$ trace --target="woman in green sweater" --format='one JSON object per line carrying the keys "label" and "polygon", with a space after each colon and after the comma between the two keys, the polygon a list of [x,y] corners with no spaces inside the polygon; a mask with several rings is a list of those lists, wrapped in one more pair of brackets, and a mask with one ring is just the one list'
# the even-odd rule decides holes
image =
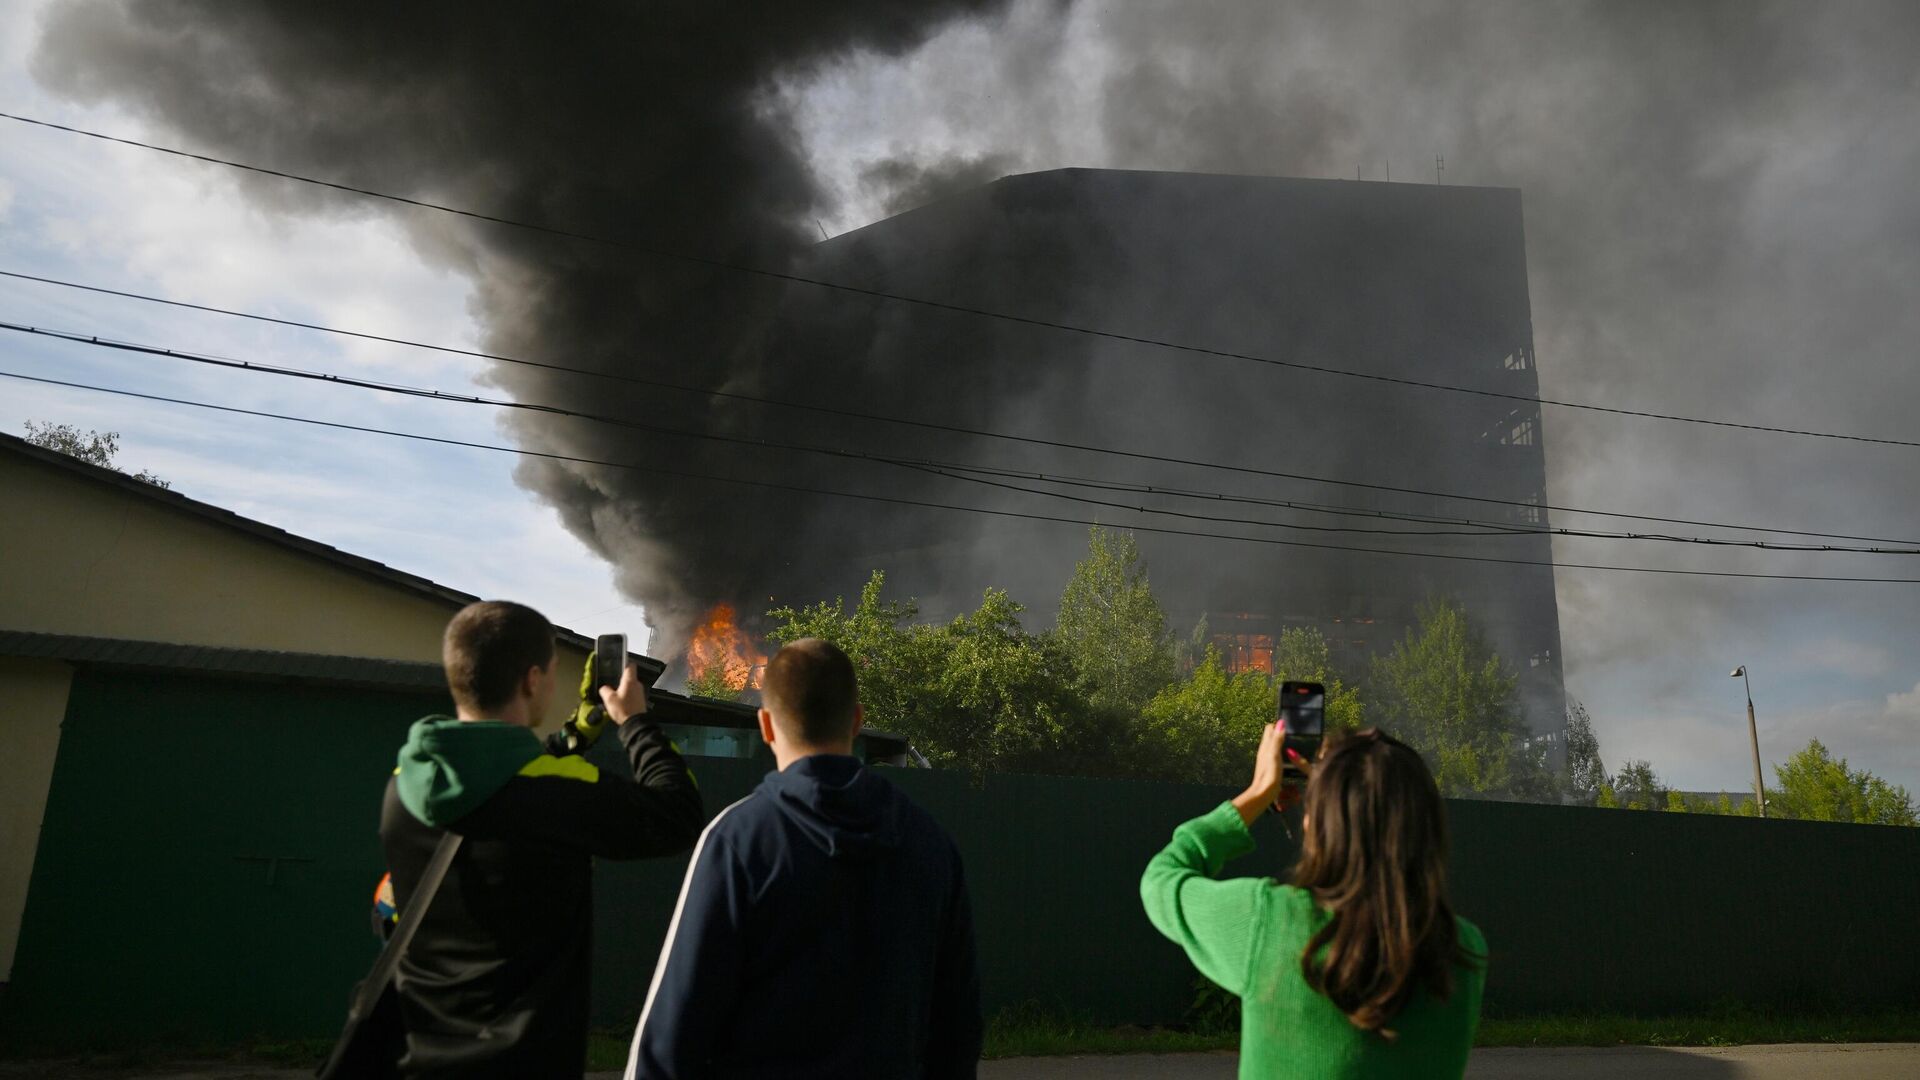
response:
{"label": "woman in green sweater", "polygon": [[[1183,948],[1202,974],[1242,998],[1241,1078],[1459,1078],[1478,1024],[1487,949],[1478,928],[1452,914],[1447,900],[1445,811],[1431,775],[1417,752],[1375,729],[1328,740],[1303,791],[1282,784],[1283,729],[1276,723],[1263,736],[1250,787],[1235,799],[1176,828],[1172,842],[1149,863],[1140,888],[1152,924]],[[1302,852],[1290,885],[1265,878],[1216,879],[1226,861],[1253,850],[1250,826],[1278,801],[1281,809],[1304,798]]]}

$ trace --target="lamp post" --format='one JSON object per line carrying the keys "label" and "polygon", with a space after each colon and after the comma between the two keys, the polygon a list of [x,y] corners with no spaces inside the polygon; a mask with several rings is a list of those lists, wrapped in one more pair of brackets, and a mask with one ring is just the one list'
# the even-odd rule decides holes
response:
{"label": "lamp post", "polygon": [[1751,695],[1750,679],[1745,665],[1737,666],[1729,676],[1742,678],[1746,689],[1750,741],[1752,746],[1754,787],[1758,816],[1764,818],[1768,815],[1763,783],[1761,762],[1758,746],[1754,707]]}

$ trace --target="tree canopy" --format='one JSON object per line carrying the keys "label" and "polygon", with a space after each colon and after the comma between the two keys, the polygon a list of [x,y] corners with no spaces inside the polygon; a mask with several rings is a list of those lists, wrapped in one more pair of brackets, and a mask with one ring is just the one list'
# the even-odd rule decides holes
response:
{"label": "tree canopy", "polygon": [[119,450],[119,432],[82,431],[75,426],[28,420],[25,425],[25,440],[34,445],[70,456],[91,464],[116,471],[164,489],[170,488],[170,483],[149,471],[129,474],[114,464]]}

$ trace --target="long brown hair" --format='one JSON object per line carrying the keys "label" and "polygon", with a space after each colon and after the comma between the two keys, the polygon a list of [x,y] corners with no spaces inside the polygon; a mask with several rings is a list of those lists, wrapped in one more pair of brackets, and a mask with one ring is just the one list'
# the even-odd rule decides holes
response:
{"label": "long brown hair", "polygon": [[1329,739],[1314,767],[1304,795],[1305,823],[1302,852],[1292,883],[1309,892],[1332,919],[1310,939],[1299,961],[1308,985],[1338,1005],[1354,1026],[1392,1041],[1397,1035],[1388,1025],[1421,986],[1440,999],[1453,992],[1454,965],[1480,962],[1460,946],[1446,887],[1447,835],[1443,803],[1427,766],[1416,751],[1374,727]]}

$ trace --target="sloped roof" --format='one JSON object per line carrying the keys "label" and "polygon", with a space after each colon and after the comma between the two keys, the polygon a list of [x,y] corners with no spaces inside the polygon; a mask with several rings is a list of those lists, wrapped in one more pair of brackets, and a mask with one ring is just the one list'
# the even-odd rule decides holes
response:
{"label": "sloped roof", "polygon": [[[70,456],[37,446],[16,436],[0,433],[0,451],[69,473],[90,482],[104,484],[320,560],[367,578],[455,606],[465,606],[482,598],[339,549],[140,480],[111,469],[99,467]],[[556,636],[564,643],[583,650],[593,649],[593,638],[556,625]]]}

